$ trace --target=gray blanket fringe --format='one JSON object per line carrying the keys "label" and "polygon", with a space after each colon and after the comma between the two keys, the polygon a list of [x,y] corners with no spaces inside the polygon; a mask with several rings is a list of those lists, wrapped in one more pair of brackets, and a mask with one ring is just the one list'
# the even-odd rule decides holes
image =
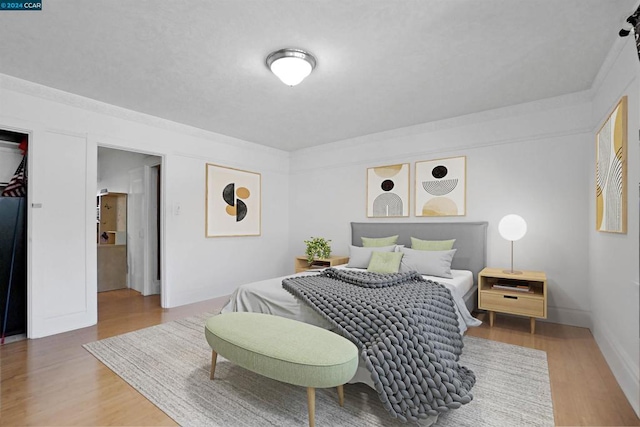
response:
{"label": "gray blanket fringe", "polygon": [[453,301],[449,290],[441,284],[425,279],[417,273],[382,274],[329,268],[318,275],[293,277],[282,280],[284,289],[309,305],[336,327],[340,333],[358,346],[384,407],[396,419],[413,421],[456,408],[471,401],[473,397],[470,390],[475,383],[475,373],[458,363],[463,345]]}

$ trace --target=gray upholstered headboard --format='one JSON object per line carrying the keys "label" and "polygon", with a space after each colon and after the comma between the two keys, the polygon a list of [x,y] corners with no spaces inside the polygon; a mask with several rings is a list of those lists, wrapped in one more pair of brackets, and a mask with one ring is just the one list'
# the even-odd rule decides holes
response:
{"label": "gray upholstered headboard", "polygon": [[456,239],[453,247],[457,250],[452,262],[452,269],[469,270],[473,272],[476,284],[478,274],[486,265],[486,242],[487,222],[421,223],[404,222],[400,223],[360,223],[352,222],[352,245],[357,246],[362,246],[362,237],[385,237],[399,234],[398,244],[410,247],[411,243],[410,237],[426,240],[441,240]]}

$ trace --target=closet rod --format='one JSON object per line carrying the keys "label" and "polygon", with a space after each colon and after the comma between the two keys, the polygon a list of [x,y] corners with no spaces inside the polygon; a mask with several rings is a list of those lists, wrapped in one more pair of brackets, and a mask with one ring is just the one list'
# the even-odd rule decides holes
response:
{"label": "closet rod", "polygon": [[8,141],[0,139],[0,147],[3,148],[13,149],[18,150],[19,144],[18,142]]}

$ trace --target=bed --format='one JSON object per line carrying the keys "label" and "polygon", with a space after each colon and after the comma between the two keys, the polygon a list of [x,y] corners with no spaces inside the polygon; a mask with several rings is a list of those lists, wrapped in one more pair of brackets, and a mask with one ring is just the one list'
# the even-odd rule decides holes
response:
{"label": "bed", "polygon": [[[355,222],[351,224],[352,234],[352,245],[362,247],[362,237],[384,237],[398,234],[398,245],[410,246],[412,237],[423,239],[438,240],[456,239],[454,246],[456,252],[451,265],[453,279],[429,276],[424,277],[443,284],[451,291],[455,299],[463,301],[467,311],[460,310],[464,321],[460,324],[462,333],[470,326],[477,326],[481,323],[471,317],[477,301],[477,287],[478,273],[486,266],[486,222],[426,223],[359,223]],[[241,285],[232,295],[222,312],[239,311],[257,312],[278,315],[329,329],[333,328],[328,321],[321,317],[311,308],[298,300],[282,288],[282,280],[286,277],[317,274],[317,270],[294,274]],[[337,268],[346,268],[344,265]]]}
{"label": "bed", "polygon": [[[454,248],[456,252],[451,264],[452,279],[429,276],[422,277],[442,284],[449,289],[454,300],[461,335],[469,327],[478,326],[481,322],[471,316],[477,297],[477,286],[478,274],[485,265],[486,257],[486,222],[429,223],[360,223],[355,222],[351,224],[353,246],[362,246],[362,237],[376,238],[398,235],[397,245],[411,246],[411,237],[427,240],[444,240],[455,239]],[[222,312],[240,311],[265,313],[289,318],[332,330],[336,329],[333,325],[309,306],[297,299],[283,288],[282,283],[285,278],[317,275],[319,271],[313,270],[286,276],[241,285],[232,295]],[[351,383],[362,382],[374,388],[370,373],[362,362]],[[421,421],[420,425],[431,425],[438,417],[434,416]],[[335,268],[350,270],[347,266],[343,265]]]}

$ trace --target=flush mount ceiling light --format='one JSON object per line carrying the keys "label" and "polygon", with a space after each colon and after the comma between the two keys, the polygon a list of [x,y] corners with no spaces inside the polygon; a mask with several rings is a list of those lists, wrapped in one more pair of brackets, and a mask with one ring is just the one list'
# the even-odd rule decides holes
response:
{"label": "flush mount ceiling light", "polygon": [[316,66],[316,58],[311,54],[300,49],[286,48],[270,53],[266,59],[266,65],[282,82],[289,86],[295,86],[304,80]]}

